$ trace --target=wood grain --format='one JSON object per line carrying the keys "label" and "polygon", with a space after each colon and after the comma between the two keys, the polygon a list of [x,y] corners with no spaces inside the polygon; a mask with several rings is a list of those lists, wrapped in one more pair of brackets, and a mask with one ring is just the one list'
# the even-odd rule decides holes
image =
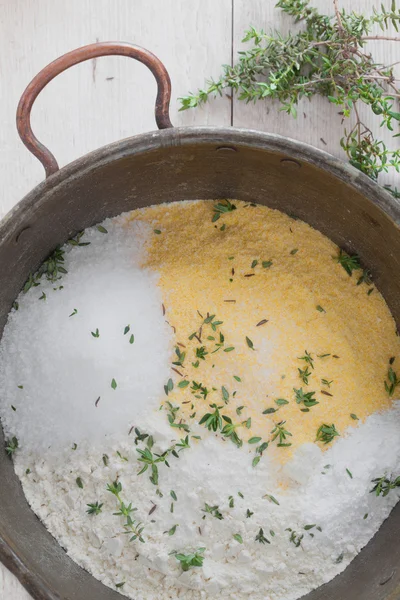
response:
{"label": "wood grain", "polygon": [[[171,120],[176,125],[230,125],[230,105],[220,100],[199,112],[178,113],[177,98],[196,85],[200,74],[217,75],[220,62],[229,62],[231,57],[231,0],[149,0],[40,0],[0,0],[0,61],[1,85],[0,104],[2,119],[0,134],[0,213],[5,213],[44,177],[41,165],[21,144],[15,128],[15,112],[20,95],[31,78],[49,62],[71,49],[100,40],[129,41],[148,48],[162,60],[169,71],[173,84],[173,97],[171,105]],[[81,64],[64,73],[51,82],[39,97],[32,111],[32,125],[38,138],[45,143],[63,165],[107,143],[155,128],[153,113],[156,86],[151,74],[145,67],[127,58],[105,57]]]}
{"label": "wood grain", "polygon": [[[8,211],[29,191],[45,177],[42,166],[24,147],[20,141],[15,126],[15,114],[18,101],[25,87],[42,67],[67,51],[98,40],[129,41],[149,49],[163,61],[171,76],[172,86],[171,119],[174,125],[231,125],[231,104],[223,100],[215,102],[201,111],[180,113],[177,98],[196,86],[203,74],[217,76],[220,64],[231,61],[232,7],[230,0],[109,0],[0,0],[0,113],[2,117],[0,132],[0,217]],[[45,143],[63,165],[107,143],[155,128],[153,113],[156,88],[153,78],[144,66],[125,58],[107,57],[76,66],[50,83],[38,99],[32,111],[32,125],[38,138]],[[0,600],[29,600],[29,596],[13,575],[0,565]]]}
{"label": "wood grain", "polygon": [[[243,33],[250,24],[260,28],[278,28],[284,31],[293,30],[292,21],[275,8],[273,0],[70,0],[0,0],[0,109],[2,117],[0,132],[0,216],[6,212],[43,178],[42,165],[20,144],[15,125],[15,112],[20,95],[31,78],[47,63],[71,49],[99,40],[129,41],[144,46],[158,55],[169,71],[173,86],[171,120],[176,125],[231,125],[269,131],[304,141],[341,157],[339,141],[344,129],[336,109],[321,97],[301,103],[296,121],[268,103],[249,105],[234,100],[231,122],[231,103],[225,98],[214,101],[201,110],[179,113],[177,97],[202,86],[206,78],[219,76],[221,64],[230,63],[242,46]],[[62,165],[106,143],[155,128],[153,113],[155,85],[151,75],[143,66],[125,58],[101,58],[75,67],[50,83],[35,105],[31,119],[35,133],[48,146]],[[0,600],[29,600],[29,596],[13,575],[0,565]],[[376,58],[387,64],[398,60],[399,48],[395,43],[371,42],[370,46]],[[341,0],[340,5],[352,10],[366,12],[377,2],[370,0]],[[314,0],[313,5],[325,10],[333,10],[329,0]],[[398,174],[381,179],[400,186]],[[366,124],[376,129],[380,124],[369,116]],[[385,134],[382,138],[393,147],[398,143]]]}
{"label": "wood grain", "polygon": [[[351,122],[342,124],[342,118],[338,113],[338,109],[325,98],[317,97],[311,100],[305,99],[299,104],[297,120],[279,110],[279,106],[269,101],[262,101],[255,104],[246,104],[235,99],[233,105],[233,121],[235,126],[258,129],[278,134],[308,143],[341,158],[346,159],[345,155],[340,146],[340,140],[343,135],[344,127],[351,129]],[[275,2],[262,0],[234,0],[234,19],[233,56],[236,57],[239,50],[245,49],[248,45],[241,42],[247,29],[252,25],[257,29],[263,28],[267,32],[272,29],[277,29],[285,33],[297,30],[291,18],[275,7]],[[393,42],[372,41],[365,47],[372,52],[377,62],[390,64],[399,60],[400,45]],[[383,139],[389,148],[400,148],[400,138],[393,139],[388,131],[379,131],[380,119],[362,106],[360,110],[361,117],[367,126]],[[372,12],[372,7],[381,5],[377,0],[339,0],[339,6],[347,10],[365,14]],[[312,5],[321,10],[322,14],[333,14],[333,3],[326,0],[313,0]],[[380,183],[393,183],[400,189],[400,176],[395,173],[388,176],[383,174],[380,179]],[[397,77],[400,77],[399,65],[397,67]],[[383,4],[390,6],[390,2],[384,0]],[[397,33],[390,30],[388,35],[393,35]]]}

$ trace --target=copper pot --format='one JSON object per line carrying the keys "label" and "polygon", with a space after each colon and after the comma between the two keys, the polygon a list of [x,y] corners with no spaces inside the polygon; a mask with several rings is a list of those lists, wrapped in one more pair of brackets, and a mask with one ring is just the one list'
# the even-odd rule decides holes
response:
{"label": "copper pot", "polygon": [[[17,112],[17,124],[22,141],[42,163],[46,172],[46,180],[35,188],[9,212],[0,224],[0,334],[4,326],[13,301],[28,277],[57,245],[61,244],[81,230],[119,213],[160,202],[204,198],[210,199],[233,198],[264,204],[301,218],[350,253],[357,252],[384,296],[398,324],[400,320],[400,206],[386,191],[350,166],[322,151],[284,137],[248,130],[229,128],[172,128],[168,112],[171,89],[168,73],[160,61],[147,51],[128,43],[95,43],[66,54],[49,65],[34,78],[22,96]],[[105,146],[60,169],[53,155],[33,135],[30,125],[30,111],[37,95],[52,78],[76,63],[110,54],[132,57],[147,65],[156,78],[158,89],[155,111],[156,121],[160,130],[136,136]],[[95,579],[70,559],[29,507],[11,462],[4,452],[0,451],[0,558],[36,600],[111,600],[121,597]],[[376,535],[343,573],[327,584],[307,595],[303,600],[400,600],[400,505],[398,505]],[[3,434],[0,426],[0,447],[4,446]]]}

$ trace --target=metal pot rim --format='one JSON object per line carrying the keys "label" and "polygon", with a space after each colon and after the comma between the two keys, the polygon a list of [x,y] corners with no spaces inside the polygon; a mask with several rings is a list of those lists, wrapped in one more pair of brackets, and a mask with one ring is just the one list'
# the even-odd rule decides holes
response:
{"label": "metal pot rim", "polygon": [[49,190],[54,191],[57,187],[74,180],[86,173],[125,156],[149,152],[161,147],[187,146],[193,144],[215,144],[219,146],[238,149],[242,146],[262,150],[268,150],[282,154],[295,161],[308,163],[328,172],[354,188],[384,211],[400,227],[400,203],[388,191],[351,165],[323,150],[314,147],[306,143],[283,136],[250,129],[227,127],[204,127],[176,127],[143,133],[108,144],[85,155],[63,167],[34,188],[6,214],[0,222],[0,240],[4,237],[7,228],[18,222],[24,213],[45,198]]}

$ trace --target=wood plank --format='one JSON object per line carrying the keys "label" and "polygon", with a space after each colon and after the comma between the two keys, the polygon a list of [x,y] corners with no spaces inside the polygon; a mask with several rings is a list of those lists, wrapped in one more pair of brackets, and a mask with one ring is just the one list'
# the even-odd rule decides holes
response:
{"label": "wood plank", "polygon": [[[246,104],[235,99],[233,105],[233,124],[237,127],[252,128],[278,134],[305,142],[347,160],[340,146],[340,140],[343,135],[344,125],[341,124],[342,118],[337,114],[339,110],[325,98],[315,97],[310,101],[305,99],[299,104],[297,120],[278,109],[278,104],[270,101],[259,101],[255,104]],[[237,61],[237,52],[250,46],[242,43],[245,31],[252,25],[257,29],[267,31],[274,29],[287,33],[296,29],[293,23],[293,19],[274,6],[276,2],[261,0],[234,0],[234,22],[233,51],[234,61]],[[366,46],[373,54],[376,60],[388,65],[399,60],[400,43],[373,41]],[[366,123],[391,149],[400,148],[399,138],[393,139],[388,131],[379,131],[380,118],[361,107],[361,116]],[[374,6],[380,6],[378,0],[339,0],[339,6],[363,14],[369,14]],[[313,0],[310,4],[326,14],[333,14],[333,3],[326,0]],[[400,176],[394,173],[389,176],[381,174],[380,183],[393,183],[400,189]],[[390,7],[390,0],[384,0],[383,4]],[[396,33],[389,30],[391,35]]]}
{"label": "wood plank", "polygon": [[[213,67],[231,60],[231,0],[190,0],[119,0],[111,3],[107,0],[24,0],[0,0],[0,72],[2,80],[0,103],[2,122],[0,133],[0,215],[7,211],[43,178],[43,170],[40,164],[21,144],[15,128],[15,112],[20,95],[33,76],[48,63],[69,50],[97,41],[116,40],[131,41],[152,51],[163,61],[170,73],[173,87],[171,119],[175,125],[229,125],[231,109],[227,102],[216,102],[200,111],[178,113],[179,104],[177,98],[196,86],[200,74],[217,75]],[[105,57],[76,66],[50,83],[37,100],[32,113],[32,125],[38,138],[50,148],[61,166],[109,142],[156,128],[153,113],[156,86],[151,73],[141,64],[119,57]]]}
{"label": "wood plank", "polygon": [[[197,86],[201,73],[217,76],[220,62],[229,62],[231,57],[231,0],[151,0],[40,0],[0,0],[0,75],[2,82],[0,105],[2,124],[0,131],[0,217],[45,177],[41,165],[24,147],[20,141],[15,126],[15,113],[18,101],[25,87],[41,68],[67,51],[95,41],[119,40],[128,41],[148,48],[162,60],[170,73],[173,89],[171,107],[171,119],[174,125],[230,125],[231,105],[221,100],[198,111],[179,113],[177,98]],[[48,145],[62,166],[90,151],[115,140],[155,129],[153,110],[156,86],[151,75],[143,65],[118,57],[107,57],[76,66],[49,84],[36,102],[32,116],[32,124],[39,139]],[[0,564],[0,599],[25,600],[31,598],[13,575]]]}

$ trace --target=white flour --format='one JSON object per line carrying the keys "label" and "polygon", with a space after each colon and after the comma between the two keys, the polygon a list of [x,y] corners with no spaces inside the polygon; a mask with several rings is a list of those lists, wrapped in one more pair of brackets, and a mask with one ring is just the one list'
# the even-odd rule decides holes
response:
{"label": "white flour", "polygon": [[[211,599],[294,600],[326,582],[343,570],[375,533],[399,499],[398,489],[384,497],[369,493],[374,477],[397,475],[400,462],[400,402],[384,414],[376,414],[343,435],[324,453],[314,443],[300,446],[292,460],[283,467],[270,459],[266,451],[256,469],[251,466],[255,448],[245,444],[242,449],[199,426],[191,426],[190,447],[168,457],[169,467],[160,462],[158,486],[149,481],[150,470],[140,475],[139,449],[145,449],[148,438],[138,442],[132,426],[155,437],[152,452],[160,454],[186,436],[185,432],[170,427],[164,411],[159,411],[160,391],[169,377],[173,351],[171,330],[164,320],[156,273],[140,269],[145,241],[153,234],[149,226],[115,220],[104,222],[108,235],[93,228],[81,239],[92,242],[89,247],[75,247],[65,256],[68,273],[61,280],[64,289],[53,291],[54,284],[43,279],[40,286],[19,297],[20,309],[12,312],[0,345],[0,414],[7,438],[17,435],[20,447],[15,456],[15,467],[32,508],[74,560],[100,580],[136,600]],[[142,543],[123,534],[125,519],[112,513],[118,512],[118,500],[106,488],[116,480],[122,485],[121,500],[137,509],[131,516],[144,524]],[[173,552],[186,554],[204,547],[204,565],[184,571]],[[103,504],[98,515],[88,515],[88,504]],[[46,299],[37,300],[44,291]]]}
{"label": "white flour", "polygon": [[[67,463],[53,466],[45,459],[35,461],[23,454],[17,455],[16,468],[33,509],[74,559],[110,587],[123,582],[122,592],[137,600],[184,597],[189,600],[213,597],[260,600],[293,600],[328,581],[343,570],[375,533],[400,498],[397,489],[384,498],[369,493],[372,479],[381,474],[396,472],[400,461],[400,403],[392,411],[374,415],[324,453],[312,444],[301,447],[292,460],[281,470],[264,456],[257,469],[251,468],[251,454],[202,430],[202,441],[193,440],[192,448],[181,451],[179,460],[171,456],[169,469],[161,464],[159,487],[152,486],[147,473],[138,476],[137,454],[133,434],[108,447],[87,448],[83,445],[71,452]],[[121,498],[137,508],[137,517],[146,525],[143,534],[146,543],[131,542],[122,534],[124,519],[113,515],[117,507],[114,496],[105,488],[118,477],[122,485]],[[184,573],[171,552],[191,550],[206,547],[203,568],[193,568]],[[171,440],[171,431],[160,412],[146,424],[158,441],[154,449],[163,451]],[[86,513],[87,503],[104,502],[100,515],[90,516]],[[223,520],[202,512],[206,504],[218,507]],[[287,527],[304,536],[299,548],[289,541],[291,534]],[[261,544],[255,540],[261,526],[270,544]],[[103,465],[102,454],[106,450],[109,456],[109,466]],[[76,485],[77,476],[82,478],[83,490]],[[273,495],[280,505],[270,501],[265,494]],[[174,525],[178,525],[173,536],[166,534]],[[240,533],[243,545],[232,537]],[[171,490],[176,493],[177,502],[170,496]],[[117,449],[128,461],[118,458]],[[305,530],[306,525],[317,525],[313,529]],[[279,487],[280,480],[285,482],[285,489]],[[254,514],[246,518],[248,508]],[[162,499],[156,492],[158,488],[163,495]],[[229,506],[233,496],[234,507]]]}

